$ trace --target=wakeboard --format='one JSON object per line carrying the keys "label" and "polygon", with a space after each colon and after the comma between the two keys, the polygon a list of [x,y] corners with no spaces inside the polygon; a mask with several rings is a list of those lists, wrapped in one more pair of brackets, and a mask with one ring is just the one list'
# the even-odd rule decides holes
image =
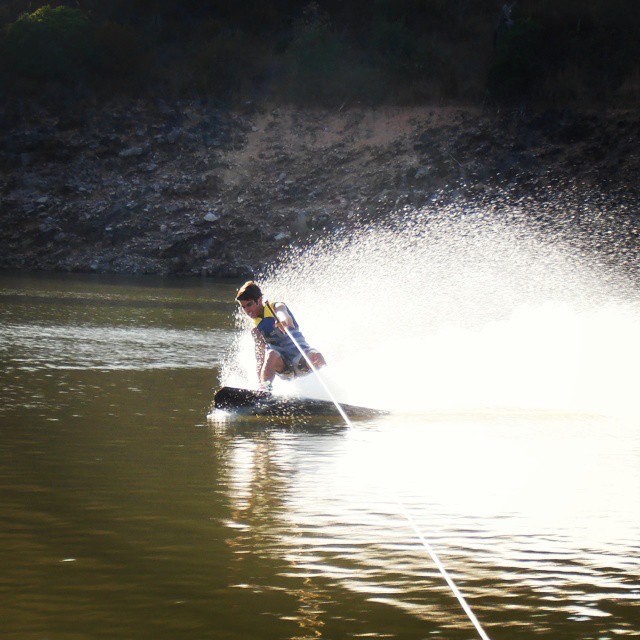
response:
{"label": "wakeboard", "polygon": [[[339,414],[333,402],[324,400],[306,398],[281,396],[247,389],[228,387],[221,387],[214,396],[214,408],[221,410],[256,415],[284,417],[292,417],[335,416]],[[349,418],[366,418],[384,415],[385,411],[372,408],[341,404],[342,408]]]}

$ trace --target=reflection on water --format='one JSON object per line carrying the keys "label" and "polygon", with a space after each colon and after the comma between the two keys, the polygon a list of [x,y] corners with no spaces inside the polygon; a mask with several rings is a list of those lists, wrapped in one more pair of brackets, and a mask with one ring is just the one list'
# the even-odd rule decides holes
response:
{"label": "reflection on water", "polygon": [[[92,393],[81,381],[77,387],[66,390],[64,370],[87,370],[211,368],[221,361],[230,344],[229,319],[226,297],[232,288],[207,289],[203,287],[162,288],[158,284],[126,280],[101,282],[89,277],[6,277],[0,278],[2,310],[0,316],[0,359],[5,373],[1,381],[4,401],[0,413],[22,402],[23,385],[30,385],[30,406],[50,405],[52,400],[40,387],[60,387],[56,395]],[[28,377],[25,372],[35,372]]]}
{"label": "reflection on water", "polygon": [[[478,416],[472,418],[386,417],[370,423],[358,423],[338,436],[309,431],[298,433],[276,431],[268,436],[238,438],[229,455],[234,480],[229,486],[229,498],[235,509],[229,526],[242,532],[237,539],[245,541],[239,552],[248,553],[258,545],[289,563],[286,576],[318,584],[317,601],[326,602],[327,592],[339,593],[340,602],[364,601],[385,605],[424,623],[406,634],[439,633],[444,637],[473,637],[473,630],[405,518],[405,508],[445,563],[492,637],[555,637],[600,638],[609,633],[634,636],[638,631],[639,524],[636,502],[640,485],[638,438],[635,427],[598,418],[559,416]],[[279,520],[261,537],[252,525],[264,511]],[[310,615],[303,600],[298,617],[324,618],[331,613],[332,605],[316,606]],[[406,637],[401,633],[379,627],[373,636]]]}
{"label": "reflection on water", "polygon": [[229,333],[219,330],[185,330],[150,328],[76,326],[72,329],[68,326],[18,325],[7,324],[0,327],[0,354],[8,365],[18,368],[80,369],[124,369],[206,367],[221,359],[228,347]]}
{"label": "reflection on water", "polygon": [[164,640],[214,638],[341,638],[352,637],[455,640],[478,637],[402,513],[405,508],[440,556],[493,640],[527,638],[585,640],[638,636],[640,632],[640,435],[637,418],[536,412],[394,414],[345,426],[339,420],[267,423],[255,418],[205,422],[221,360],[232,341],[232,285],[105,280],[98,278],[4,279],[0,320],[0,360],[3,395],[0,412],[0,637],[10,639],[150,638]]}

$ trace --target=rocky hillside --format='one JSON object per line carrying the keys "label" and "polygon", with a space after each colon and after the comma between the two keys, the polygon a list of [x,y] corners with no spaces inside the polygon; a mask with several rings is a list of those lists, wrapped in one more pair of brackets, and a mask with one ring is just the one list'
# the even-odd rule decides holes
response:
{"label": "rocky hillside", "polygon": [[[527,198],[553,203],[560,191],[597,195],[613,210],[599,236],[622,233],[637,252],[640,115],[636,112],[593,112],[549,111],[527,114],[456,108],[382,108],[378,110],[298,110],[284,107],[260,109],[250,104],[234,113],[201,103],[116,103],[105,106],[75,106],[62,112],[15,106],[0,113],[0,267],[102,273],[200,274],[221,277],[243,276],[259,269],[292,244],[302,244],[337,227],[383,218],[403,206],[419,208],[438,199],[466,198],[473,202]],[[540,206],[544,223],[557,223],[562,210]],[[588,238],[592,221],[582,227],[572,212],[577,231]]]}

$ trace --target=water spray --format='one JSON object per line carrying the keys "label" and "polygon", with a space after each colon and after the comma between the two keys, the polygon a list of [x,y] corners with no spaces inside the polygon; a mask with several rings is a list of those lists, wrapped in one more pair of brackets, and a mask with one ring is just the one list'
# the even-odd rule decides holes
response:
{"label": "water spray", "polygon": [[[449,205],[436,202],[420,210],[404,209],[388,215],[385,224],[364,227],[343,237],[328,235],[302,250],[295,248],[269,276],[272,285],[312,312],[306,327],[329,351],[340,355],[331,377],[349,392],[347,403],[371,406],[384,397],[385,409],[415,412],[497,410],[577,412],[636,416],[640,413],[635,372],[639,356],[640,300],[637,286],[624,275],[638,262],[615,238],[610,263],[579,246],[575,237],[557,228],[537,225],[537,218],[591,221],[595,240],[610,243],[615,221],[628,219],[628,213],[579,194],[554,192],[552,202],[502,200],[475,204],[457,200]],[[391,497],[414,531],[483,640],[488,638],[435,552],[397,495]],[[321,376],[287,328],[283,328],[330,397],[347,425],[352,425]],[[330,298],[333,315],[359,319],[351,328],[337,332],[327,320],[327,302]],[[389,332],[398,323],[398,309],[414,309],[401,317],[402,331]],[[244,380],[254,357],[253,350],[246,349]],[[378,375],[381,361],[394,378]]]}
{"label": "water spray", "polygon": [[[400,500],[396,496],[396,501],[404,516],[411,525],[417,536],[460,604],[466,614],[478,632],[481,640],[490,640],[471,608],[444,566],[436,552],[426,539],[416,523]],[[274,310],[267,300],[265,304],[286,334],[290,339],[305,360],[310,369],[316,376],[345,422],[349,428],[353,426],[350,420],[328,386],[318,370],[284,323],[278,320]]]}

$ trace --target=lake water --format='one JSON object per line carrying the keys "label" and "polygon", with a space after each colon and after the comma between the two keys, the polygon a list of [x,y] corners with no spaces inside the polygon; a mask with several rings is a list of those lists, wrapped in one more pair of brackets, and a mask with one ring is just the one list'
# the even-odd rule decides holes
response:
{"label": "lake water", "polygon": [[238,332],[234,324],[233,285],[197,280],[112,279],[104,277],[4,275],[0,277],[0,639],[9,640],[151,639],[155,640],[377,638],[460,640],[479,637],[411,525],[432,545],[491,639],[599,640],[640,636],[640,421],[637,416],[538,409],[472,410],[461,400],[460,409],[401,412],[347,426],[339,418],[313,422],[268,423],[256,418],[207,419],[213,391]]}

